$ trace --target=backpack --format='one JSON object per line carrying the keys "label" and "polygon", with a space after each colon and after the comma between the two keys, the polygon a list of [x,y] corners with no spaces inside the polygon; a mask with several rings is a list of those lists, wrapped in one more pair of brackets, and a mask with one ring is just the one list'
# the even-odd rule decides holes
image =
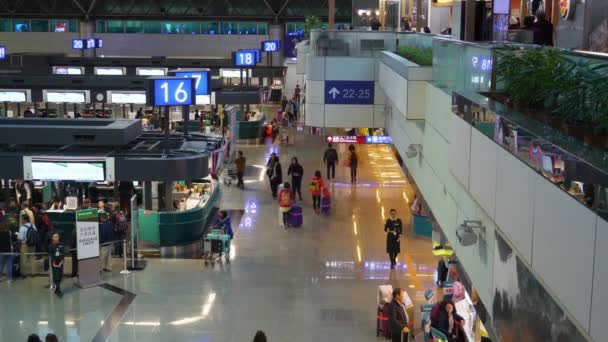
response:
{"label": "backpack", "polygon": [[116,213],[115,218],[115,231],[118,233],[122,233],[126,232],[128,227],[128,223],[125,214],[121,211]]}
{"label": "backpack", "polygon": [[279,203],[281,207],[290,207],[292,206],[292,202],[291,195],[289,191],[282,191],[280,195],[280,201]]}
{"label": "backpack", "polygon": [[309,191],[312,193],[317,193],[321,190],[319,188],[319,184],[318,180],[314,179],[310,182],[309,187]]}
{"label": "backpack", "polygon": [[33,247],[37,246],[38,242],[38,233],[35,227],[31,224],[29,224],[26,234],[26,245],[32,247]]}

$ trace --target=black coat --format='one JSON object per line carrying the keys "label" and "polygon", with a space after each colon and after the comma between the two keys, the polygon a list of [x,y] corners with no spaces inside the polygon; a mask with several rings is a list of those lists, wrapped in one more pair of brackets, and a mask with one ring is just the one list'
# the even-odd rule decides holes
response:
{"label": "black coat", "polygon": [[[384,231],[387,232],[386,249],[386,253],[400,253],[400,241],[397,240],[401,237],[403,231],[403,226],[402,221],[398,218],[394,221],[389,218],[385,224]],[[391,232],[396,232],[396,235]]]}
{"label": "black coat", "polygon": [[273,172],[271,177],[271,181],[272,180],[278,183],[282,183],[283,176],[281,164],[278,161],[273,167]]}
{"label": "black coat", "polygon": [[395,300],[393,300],[389,305],[389,316],[388,314],[390,329],[391,333],[397,333],[401,332],[404,328],[408,326],[408,319],[404,309],[402,305]]}
{"label": "black coat", "polygon": [[[289,168],[288,169],[288,175],[290,175],[292,176],[292,180],[298,180],[301,182],[303,175],[304,170],[301,164],[290,164]],[[293,174],[298,174],[297,176]]]}
{"label": "black coat", "polygon": [[11,248],[13,244],[13,234],[10,230],[6,229],[7,230],[1,230],[0,233],[0,253],[9,253],[13,252]]}
{"label": "black coat", "polygon": [[[464,333],[461,329],[457,334],[456,325],[454,323],[454,330],[450,332],[449,329],[449,323],[448,312],[442,311],[439,315],[437,320],[431,325],[443,333],[448,337],[448,341],[453,341],[460,340],[460,338],[454,339],[452,336],[456,334],[460,335]],[[461,323],[465,320],[459,315],[455,313],[453,315],[454,322],[460,321]]]}

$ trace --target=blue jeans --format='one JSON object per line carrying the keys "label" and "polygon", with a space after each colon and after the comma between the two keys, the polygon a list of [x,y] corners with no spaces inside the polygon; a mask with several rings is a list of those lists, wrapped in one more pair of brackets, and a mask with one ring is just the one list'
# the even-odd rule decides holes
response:
{"label": "blue jeans", "polygon": [[13,279],[13,260],[14,256],[12,255],[0,255],[0,277],[1,277],[6,263],[7,269],[8,279],[11,280]]}

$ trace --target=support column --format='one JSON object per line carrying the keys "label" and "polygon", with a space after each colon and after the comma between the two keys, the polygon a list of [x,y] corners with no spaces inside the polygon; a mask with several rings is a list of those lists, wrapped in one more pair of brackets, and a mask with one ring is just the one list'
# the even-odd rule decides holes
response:
{"label": "support column", "polygon": [[173,202],[173,181],[169,181],[164,183],[164,190],[165,194],[164,195],[165,199],[164,204],[165,202],[165,211],[169,212],[173,212],[174,211]]}
{"label": "support column", "polygon": [[[282,66],[284,53],[284,43],[286,35],[286,30],[284,22],[283,24],[276,23],[271,23],[273,24],[268,24],[268,28],[269,40],[280,40],[281,42],[279,51],[272,57],[270,63],[267,59],[267,64],[273,66]],[[266,54],[267,56],[272,55],[272,53]]]}
{"label": "support column", "polygon": [[464,16],[465,16],[464,39],[466,41],[475,41],[475,34],[476,4],[476,0],[467,0],[465,6],[465,11]]}
{"label": "support column", "polygon": [[329,11],[328,16],[329,30],[334,30],[335,28],[335,0],[329,0],[328,3]]}
{"label": "support column", "polygon": [[144,209],[147,210],[152,210],[152,182],[150,181],[144,181],[143,184],[143,201]]}

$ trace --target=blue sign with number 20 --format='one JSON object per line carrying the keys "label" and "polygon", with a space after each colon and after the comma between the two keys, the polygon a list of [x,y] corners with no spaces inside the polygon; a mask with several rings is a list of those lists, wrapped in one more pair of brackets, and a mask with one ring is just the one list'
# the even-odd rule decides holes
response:
{"label": "blue sign with number 20", "polygon": [[154,80],[154,101],[153,105],[158,106],[174,106],[189,105],[193,104],[193,79],[187,78],[182,79],[158,79]]}

